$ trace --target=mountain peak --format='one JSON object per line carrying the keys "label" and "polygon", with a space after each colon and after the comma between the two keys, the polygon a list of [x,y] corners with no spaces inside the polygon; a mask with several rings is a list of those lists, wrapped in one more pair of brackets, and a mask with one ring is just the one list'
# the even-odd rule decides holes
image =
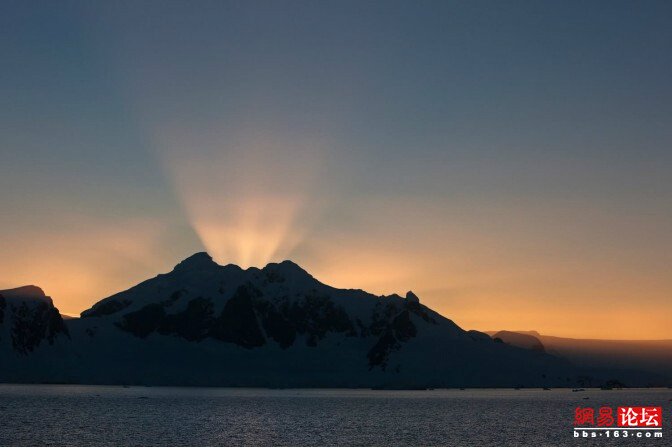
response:
{"label": "mountain peak", "polygon": [[312,278],[312,275],[311,275],[297,264],[289,260],[285,260],[279,263],[269,263],[261,270],[268,273],[278,274],[283,277],[308,277]]}
{"label": "mountain peak", "polygon": [[412,291],[408,291],[406,294],[406,299],[408,302],[419,303],[419,299]]}
{"label": "mountain peak", "polygon": [[175,267],[173,271],[179,271],[184,272],[189,271],[206,269],[211,268],[214,266],[220,266],[214,262],[211,256],[206,252],[199,252],[190,256],[179,263]]}
{"label": "mountain peak", "polygon": [[40,287],[33,285],[28,285],[10,289],[0,291],[0,295],[1,294],[6,297],[25,298],[35,298],[39,297],[41,298],[46,296],[42,289]]}
{"label": "mountain peak", "polygon": [[284,260],[276,265],[284,269],[291,270],[296,270],[307,273],[304,269],[303,269],[297,264],[290,260]]}

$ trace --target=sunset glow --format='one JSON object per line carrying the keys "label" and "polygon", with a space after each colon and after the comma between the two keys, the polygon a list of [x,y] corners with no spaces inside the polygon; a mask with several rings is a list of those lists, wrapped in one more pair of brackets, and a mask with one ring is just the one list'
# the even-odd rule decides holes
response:
{"label": "sunset glow", "polygon": [[262,14],[246,3],[193,8],[181,3],[143,10],[111,1],[44,10],[43,19],[21,29],[22,11],[4,21],[13,34],[0,78],[3,86],[0,179],[0,289],[30,284],[42,287],[64,313],[77,314],[101,299],[164,272],[194,252],[207,250],[218,263],[250,267],[290,259],[326,284],[384,294],[415,292],[424,303],[469,330],[530,329],[557,336],[632,339],[672,338],[672,156],[669,27],[653,23],[631,27],[632,13],[627,7],[607,20],[601,7],[577,10],[563,3],[543,10],[519,6],[486,8],[459,2],[396,10],[362,5],[268,5]]}
{"label": "sunset glow", "polygon": [[319,197],[318,177],[323,167],[320,155],[324,149],[318,142],[301,142],[301,136],[288,140],[278,136],[245,136],[237,138],[211,136],[209,140],[200,133],[197,138],[169,133],[158,137],[156,154],[168,171],[172,184],[194,230],[209,253],[221,264],[234,263],[244,267],[264,265],[272,260],[288,258],[324,206],[324,198]]}

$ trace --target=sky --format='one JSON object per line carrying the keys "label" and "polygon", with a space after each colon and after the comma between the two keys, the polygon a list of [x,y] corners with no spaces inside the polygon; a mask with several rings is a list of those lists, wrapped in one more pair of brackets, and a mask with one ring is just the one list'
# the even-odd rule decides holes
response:
{"label": "sky", "polygon": [[672,25],[672,5],[665,1],[482,1],[348,2],[281,1],[1,2],[0,15],[0,289],[29,284],[40,285],[63,313],[76,315],[103,298],[166,271],[194,252],[207,250],[218,263],[255,266],[290,258],[325,284],[383,294],[415,292],[425,304],[469,330],[536,330],[545,334],[574,337],[633,339],[672,338]]}

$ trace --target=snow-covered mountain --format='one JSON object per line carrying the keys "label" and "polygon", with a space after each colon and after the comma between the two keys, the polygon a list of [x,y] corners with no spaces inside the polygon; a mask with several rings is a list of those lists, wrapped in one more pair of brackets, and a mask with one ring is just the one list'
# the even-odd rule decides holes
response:
{"label": "snow-covered mountain", "polygon": [[0,292],[0,381],[130,384],[296,387],[303,386],[419,388],[423,387],[512,386],[574,386],[580,373],[562,358],[493,341],[487,334],[463,330],[450,320],[425,307],[411,291],[402,296],[376,296],[360,290],[342,290],[324,285],[291,261],[244,270],[234,265],[219,266],[205,253],[198,253],[182,261],[172,270],[98,302],[78,319],[63,320],[49,299],[37,288]]}

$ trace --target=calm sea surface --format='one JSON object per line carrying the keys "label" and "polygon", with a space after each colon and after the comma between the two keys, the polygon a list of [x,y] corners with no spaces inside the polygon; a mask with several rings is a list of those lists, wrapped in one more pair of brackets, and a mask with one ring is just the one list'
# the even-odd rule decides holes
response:
{"label": "calm sea surface", "polygon": [[[0,447],[60,446],[115,446],[119,447],[180,446],[208,447],[213,446],[427,446],[649,446],[672,446],[672,389],[652,389],[573,392],[569,390],[442,390],[414,391],[255,389],[132,387],[52,385],[0,385]],[[663,439],[636,438],[633,431],[628,438],[573,438],[574,411],[577,406],[590,408],[628,406],[659,406],[663,413]]]}

